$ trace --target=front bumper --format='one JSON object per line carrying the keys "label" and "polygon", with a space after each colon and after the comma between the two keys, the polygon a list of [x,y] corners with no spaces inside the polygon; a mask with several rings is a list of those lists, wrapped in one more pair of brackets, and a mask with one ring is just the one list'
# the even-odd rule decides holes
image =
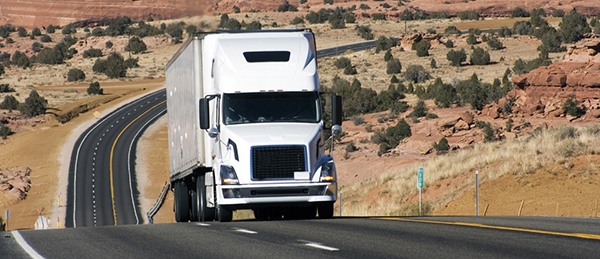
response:
{"label": "front bumper", "polygon": [[330,202],[335,202],[337,197],[337,182],[319,182],[321,183],[298,184],[281,184],[241,185],[219,186],[216,193],[219,197],[220,204],[240,208],[251,208],[276,205],[283,206],[293,206],[303,204]]}

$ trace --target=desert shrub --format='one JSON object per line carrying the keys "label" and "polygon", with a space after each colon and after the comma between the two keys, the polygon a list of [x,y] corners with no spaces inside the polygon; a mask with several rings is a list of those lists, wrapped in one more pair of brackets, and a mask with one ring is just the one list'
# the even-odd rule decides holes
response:
{"label": "desert shrub", "polygon": [[123,50],[133,52],[131,53],[135,54],[141,53],[147,50],[147,46],[139,37],[135,36],[130,38],[128,44],[125,48],[126,49]]}
{"label": "desert shrub", "polygon": [[357,71],[355,67],[353,66],[348,66],[344,68],[343,73],[346,75],[352,75],[357,74]]}
{"label": "desert shrub", "polygon": [[423,66],[419,65],[414,65],[414,64],[409,66],[406,70],[404,75],[406,80],[415,83],[420,83],[432,78],[430,74]]}
{"label": "desert shrub", "polygon": [[355,23],[356,19],[356,18],[353,13],[345,13],[343,16],[344,19],[346,23]]}
{"label": "desert shrub", "polygon": [[368,5],[364,4],[362,4],[358,7],[362,10],[366,10],[371,9]]}
{"label": "desert shrub", "polygon": [[437,87],[436,86],[435,98],[434,100],[438,108],[448,108],[454,103],[459,101],[459,100],[456,89],[451,85],[449,84],[443,84],[440,79],[440,81]]}
{"label": "desert shrub", "polygon": [[247,25],[245,29],[248,30],[261,30],[262,28],[262,24],[258,21],[254,20],[256,21],[253,21]]}
{"label": "desert shrub", "polygon": [[[6,139],[7,137],[8,136],[13,134],[13,133],[10,127],[0,124],[0,137],[2,137],[2,139]],[[0,218],[0,223],[2,223],[2,218]],[[5,227],[3,226],[2,226],[3,228]]]}
{"label": "desert shrub", "polygon": [[125,64],[124,59],[120,54],[113,52],[108,56],[106,60],[101,59],[97,59],[94,64],[92,68],[93,72],[102,73],[106,74],[110,78],[118,78],[126,76],[127,68]]}
{"label": "desert shrub", "polygon": [[36,36],[36,37],[41,35],[41,30],[39,28],[35,27],[36,28],[32,29],[31,35]]}
{"label": "desert shrub", "polygon": [[513,121],[512,118],[509,118],[506,123],[506,132],[511,132],[512,130]]}
{"label": "desert shrub", "polygon": [[448,40],[444,45],[447,47],[445,48],[453,48],[454,46],[454,44],[452,40]]}
{"label": "desert shrub", "polygon": [[405,21],[410,21],[414,19],[413,17],[413,13],[408,9],[405,9],[400,15],[400,20]]}
{"label": "desert shrub", "polygon": [[485,65],[489,64],[490,60],[490,56],[489,52],[484,50],[484,49],[477,47],[476,47],[470,56],[470,60],[469,62],[473,65]]}
{"label": "desert shrub", "polygon": [[116,20],[116,21],[110,24],[105,30],[105,35],[111,36],[115,36],[124,35],[125,33],[129,28],[129,27],[132,23],[131,19],[129,17],[125,16]]}
{"label": "desert shrub", "polygon": [[529,73],[532,70],[537,68],[541,66],[546,66],[548,65],[552,62],[544,58],[538,58],[528,61],[524,61],[520,58],[515,61],[513,68],[513,71],[518,75]]}
{"label": "desert shrub", "polygon": [[44,47],[43,46],[42,44],[38,42],[34,42],[32,45],[32,49],[35,53],[36,52],[42,51],[40,50]]}
{"label": "desert shrub", "polygon": [[562,21],[559,25],[560,29],[560,33],[564,42],[567,43],[574,43],[582,39],[584,34],[592,32],[588,24],[586,17],[582,14],[574,10],[568,14],[562,17]]}
{"label": "desert shrub", "polygon": [[40,41],[43,42],[51,42],[51,37],[48,35],[45,34],[41,36]]}
{"label": "desert shrub", "polygon": [[84,57],[82,58],[89,58],[98,57],[102,57],[102,51],[99,49],[90,48],[90,49],[84,51],[82,56]]}
{"label": "desert shrub", "polygon": [[372,15],[372,19],[375,20],[386,20],[386,17],[384,13],[375,13],[373,14]]}
{"label": "desert shrub", "polygon": [[85,78],[86,77],[84,72],[82,70],[75,68],[71,69],[70,69],[67,74],[67,80],[68,82],[72,82],[80,80],[83,81]]}
{"label": "desert shrub", "polygon": [[29,117],[33,117],[42,114],[46,113],[47,100],[39,95],[36,90],[32,90],[29,95],[24,102],[19,105],[18,109],[21,113],[21,114]]}
{"label": "desert shrub", "polygon": [[19,51],[15,51],[12,56],[11,64],[22,68],[24,69],[30,66],[31,64],[30,59],[23,53]]}
{"label": "desert shrub", "polygon": [[[167,26],[165,32],[174,38],[181,38],[183,35],[183,29],[180,23],[172,23]],[[228,20],[227,28],[230,29],[240,29],[242,24],[236,23],[241,26],[234,25],[235,28],[230,28],[229,26],[237,20],[233,19]]]}
{"label": "desert shrub", "polygon": [[487,42],[487,45],[493,50],[499,50],[504,48],[503,44],[495,37],[490,37]]}
{"label": "desert shrub", "polygon": [[91,35],[94,36],[104,36],[105,34],[105,32],[103,28],[99,27],[95,27],[91,32]]}
{"label": "desert shrub", "polygon": [[458,17],[462,20],[479,20],[480,16],[478,12],[472,11],[464,11],[460,13],[459,12]]}
{"label": "desert shrub", "polygon": [[512,11],[511,16],[512,18],[519,17],[529,17],[530,15],[530,13],[523,9],[524,8],[518,7]]}
{"label": "desert shrub", "polygon": [[428,52],[431,46],[430,42],[427,40],[422,40],[414,44],[413,45],[413,50],[416,50],[418,58],[419,57],[429,56],[429,52]]}
{"label": "desert shrub", "polygon": [[447,27],[446,28],[444,31],[444,34],[460,34],[460,30],[455,26],[452,25]]}
{"label": "desert shrub", "polygon": [[90,95],[94,94],[101,95],[103,94],[103,90],[100,86],[98,82],[96,82],[98,81],[90,83],[90,84],[87,90],[87,93]]}
{"label": "desert shrub", "polygon": [[361,115],[354,115],[356,116],[352,116],[352,120],[355,126],[363,124],[365,122],[363,116]]}
{"label": "desert shrub", "polygon": [[386,73],[389,74],[397,74],[401,72],[402,65],[401,64],[398,58],[393,58],[388,61],[387,62],[387,66]]}
{"label": "desert shrub", "polygon": [[508,37],[512,36],[512,30],[507,27],[508,26],[502,26],[498,31],[498,36],[501,37]]}
{"label": "desert shrub", "polygon": [[324,23],[326,20],[320,13],[312,11],[310,11],[305,17],[306,20],[311,24],[315,24]]}
{"label": "desert shrub", "polygon": [[459,51],[450,50],[447,54],[447,60],[449,60],[450,61],[452,66],[461,66],[461,63],[465,61],[466,61],[467,57],[466,53],[463,48]]}
{"label": "desert shrub", "polygon": [[552,16],[555,17],[564,17],[565,13],[564,10],[558,9],[556,9],[552,11]]}
{"label": "desert shrub", "polygon": [[109,49],[113,47],[113,45],[112,41],[108,41],[105,43],[105,47]]}
{"label": "desert shrub", "polygon": [[61,32],[63,34],[67,35],[72,34],[77,32],[76,28],[74,24],[69,24],[64,27],[63,28]]}
{"label": "desert shrub", "polygon": [[566,51],[566,47],[562,46],[561,45],[562,42],[558,33],[554,31],[548,31],[541,36],[542,45],[538,46],[538,50],[541,51],[543,50],[549,52],[561,52]]}
{"label": "desert shrub", "polygon": [[409,117],[417,117],[415,118],[425,117],[427,114],[428,109],[427,109],[423,100],[419,99],[417,103],[413,109],[413,111],[406,116]]}
{"label": "desert shrub", "polygon": [[585,114],[585,110],[583,108],[579,107],[580,101],[574,100],[574,95],[570,95],[563,105],[563,109],[567,114],[571,116],[578,117],[584,114]]}
{"label": "desert shrub", "polygon": [[0,84],[0,93],[15,92],[15,89],[10,87],[9,84]]}
{"label": "desert shrub", "polygon": [[516,34],[525,35],[529,35],[532,28],[532,26],[530,22],[528,21],[518,21],[514,23],[513,28],[513,33]]}
{"label": "desert shrub", "polygon": [[460,93],[461,99],[470,104],[472,108],[478,110],[482,110],[485,104],[489,103],[488,100],[488,93],[484,87],[479,80],[475,72],[470,79],[459,82],[456,87],[457,93]]}
{"label": "desert shrub", "polygon": [[410,125],[402,118],[395,126],[387,128],[385,132],[381,131],[375,131],[371,139],[372,142],[376,144],[380,144],[380,149],[378,155],[380,155],[387,152],[390,148],[394,148],[405,138],[412,136]]}
{"label": "desert shrub", "polygon": [[430,67],[433,68],[437,68],[437,64],[434,58],[432,58],[430,62]]}
{"label": "desert shrub", "polygon": [[4,75],[5,73],[5,69],[3,65],[1,63],[0,66],[0,76]]}
{"label": "desert shrub", "polygon": [[477,37],[472,33],[469,33],[468,37],[466,41],[469,45],[474,45],[478,43]]}
{"label": "desert shrub", "polygon": [[388,49],[384,55],[384,61],[386,61],[386,62],[393,58],[393,56],[390,49],[389,51]]}
{"label": "desert shrub", "polygon": [[349,67],[347,66],[352,66],[351,61],[349,58],[345,57],[341,57],[337,59],[334,61],[334,65],[339,69]]}
{"label": "desert shrub", "polygon": [[436,151],[447,151],[451,148],[450,147],[446,138],[444,137],[442,137],[439,142],[435,143],[434,143],[433,147],[434,147]]}
{"label": "desert shrub", "polygon": [[348,154],[349,153],[357,151],[358,149],[355,145],[353,141],[351,141],[346,145],[345,150]]}
{"label": "desert shrub", "polygon": [[124,65],[128,68],[140,67],[139,66],[138,61],[139,63],[139,58],[132,58],[130,57],[124,61]]}
{"label": "desert shrub", "polygon": [[26,37],[28,35],[27,31],[24,27],[20,26],[17,29],[18,36],[21,37]]}
{"label": "desert shrub", "polygon": [[355,29],[360,37],[366,40],[370,40],[374,39],[374,36],[370,27],[369,26],[361,25],[360,26],[356,26]]}
{"label": "desert shrub", "polygon": [[12,110],[17,110],[19,106],[20,103],[18,101],[13,95],[6,95],[3,100],[1,104],[0,102],[0,109],[5,109],[10,111],[8,112],[12,112]]}
{"label": "desert shrub", "polygon": [[290,21],[290,24],[295,25],[300,24],[304,24],[304,19],[302,17],[298,16],[296,17]]}
{"label": "desert shrub", "polygon": [[345,21],[343,14],[343,10],[340,8],[336,8],[336,10],[335,10],[329,15],[328,20],[332,29],[341,29],[346,28]]}
{"label": "desert shrub", "polygon": [[[393,74],[390,80],[390,81],[392,84],[394,83],[398,83],[400,82],[398,78],[394,75]],[[393,85],[391,86],[393,87]]]}
{"label": "desert shrub", "polygon": [[546,11],[540,8],[533,8],[530,14],[530,20],[533,26],[538,27],[539,27],[547,23],[544,18],[545,17],[546,17]]}

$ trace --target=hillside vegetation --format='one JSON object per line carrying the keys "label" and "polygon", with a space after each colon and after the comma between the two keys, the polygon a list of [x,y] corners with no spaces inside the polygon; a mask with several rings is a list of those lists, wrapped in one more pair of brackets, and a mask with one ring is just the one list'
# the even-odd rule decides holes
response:
{"label": "hillside vegetation", "polygon": [[342,188],[344,195],[344,214],[357,216],[376,215],[415,215],[415,196],[418,192],[416,187],[417,179],[417,168],[424,167],[424,193],[440,188],[439,182],[449,178],[462,178],[463,180],[453,183],[452,188],[442,195],[435,196],[428,200],[429,214],[441,208],[451,201],[461,196],[465,190],[472,189],[474,185],[474,177],[465,178],[466,175],[474,175],[474,171],[479,171],[480,183],[494,180],[506,175],[525,176],[538,173],[549,173],[554,175],[567,170],[571,176],[582,176],[588,178],[598,178],[598,165],[591,161],[585,166],[572,170],[576,165],[579,158],[600,154],[600,125],[596,124],[590,126],[578,127],[566,125],[546,130],[539,129],[533,132],[530,136],[519,139],[509,139],[501,141],[476,144],[473,148],[450,152],[444,155],[435,156],[423,162],[416,163],[404,170],[390,172],[383,175],[378,179],[351,184]]}

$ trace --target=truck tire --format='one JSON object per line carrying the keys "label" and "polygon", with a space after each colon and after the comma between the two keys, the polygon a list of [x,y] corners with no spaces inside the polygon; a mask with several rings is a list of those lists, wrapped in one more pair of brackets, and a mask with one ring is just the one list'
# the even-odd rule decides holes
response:
{"label": "truck tire", "polygon": [[[191,201],[190,220],[191,221],[195,222],[200,220],[200,214],[198,214],[199,210],[198,206],[199,206],[198,200],[198,196],[199,196],[197,191],[196,188],[190,188]],[[198,181],[197,177],[194,181]]]}
{"label": "truck tire", "polygon": [[207,207],[206,190],[205,179],[205,175],[202,175],[198,177],[197,176],[195,192],[197,193],[196,199],[192,202],[196,204],[197,213],[198,217],[198,220],[202,222],[207,221],[213,221],[215,216],[215,212],[214,208]]}
{"label": "truck tire", "polygon": [[185,222],[189,221],[190,217],[190,197],[188,188],[185,182],[182,180],[176,182],[174,187],[175,205],[175,218],[177,222]]}
{"label": "truck tire", "polygon": [[219,205],[218,208],[218,221],[221,222],[231,222],[232,220],[232,210],[223,206]]}
{"label": "truck tire", "polygon": [[334,208],[334,204],[332,203],[328,203],[324,204],[318,205],[318,210],[319,218],[324,219],[328,219],[333,217]]}

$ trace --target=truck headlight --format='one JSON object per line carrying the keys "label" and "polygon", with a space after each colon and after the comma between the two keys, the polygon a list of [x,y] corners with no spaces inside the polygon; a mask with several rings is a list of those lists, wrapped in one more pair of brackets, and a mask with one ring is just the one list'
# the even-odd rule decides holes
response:
{"label": "truck headlight", "polygon": [[239,184],[239,181],[236,173],[233,167],[231,166],[225,165],[221,165],[220,169],[220,173],[221,183],[225,185],[226,184]]}
{"label": "truck headlight", "polygon": [[321,168],[321,174],[320,181],[323,182],[335,182],[336,174],[336,169],[335,165],[331,160],[330,162],[324,163]]}

